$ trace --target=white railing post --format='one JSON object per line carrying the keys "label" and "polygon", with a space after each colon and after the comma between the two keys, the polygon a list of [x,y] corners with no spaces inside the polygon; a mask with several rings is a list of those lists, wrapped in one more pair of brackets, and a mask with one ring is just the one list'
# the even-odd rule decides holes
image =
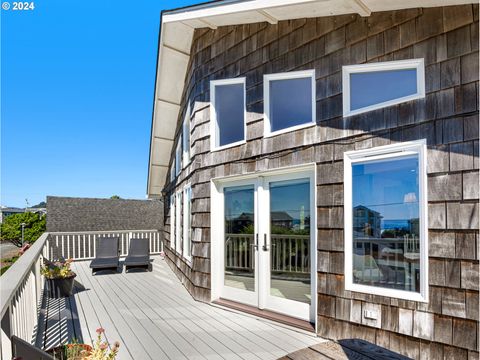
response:
{"label": "white railing post", "polygon": [[12,318],[11,309],[10,306],[4,315],[1,320],[0,341],[1,359],[8,360],[12,358],[11,343],[10,339],[12,330]]}

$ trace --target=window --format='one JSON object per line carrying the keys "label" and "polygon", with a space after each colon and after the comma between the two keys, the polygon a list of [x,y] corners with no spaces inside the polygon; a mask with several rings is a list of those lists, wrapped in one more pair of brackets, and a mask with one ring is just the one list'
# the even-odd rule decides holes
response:
{"label": "window", "polygon": [[316,121],[315,110],[315,74],[314,70],[264,75],[264,96],[265,98],[264,109],[265,114],[264,129],[265,136],[269,136],[309,126],[314,125]]}
{"label": "window", "polygon": [[176,203],[175,198],[175,194],[171,194],[170,199],[170,247],[171,249],[175,249],[175,228],[176,230],[175,223],[176,218],[175,203]]}
{"label": "window", "polygon": [[426,159],[425,140],[403,143],[364,150],[347,152],[344,157],[345,191],[345,286],[348,290],[418,301],[428,301],[428,271],[427,236]]}
{"label": "window", "polygon": [[185,167],[189,164],[190,160],[190,104],[188,104],[183,124],[183,136],[182,134],[183,142],[183,167]]}
{"label": "window", "polygon": [[211,147],[212,151],[241,144],[245,142],[246,125],[245,124],[245,78],[234,78],[236,79],[219,80],[211,81],[211,140]]}
{"label": "window", "polygon": [[178,191],[176,195],[175,214],[176,221],[175,222],[175,249],[179,254],[182,250],[182,236],[183,238],[182,229],[182,210],[181,212],[182,206],[182,191]]}
{"label": "window", "polygon": [[191,225],[191,188],[189,184],[184,190],[183,199],[184,200],[183,207],[183,256],[189,261],[191,261],[191,240],[192,236]]}
{"label": "window", "polygon": [[170,167],[170,180],[171,182],[174,181],[175,177],[175,160],[174,158]]}
{"label": "window", "polygon": [[415,59],[411,60],[406,60],[346,66],[343,67],[343,112],[344,116],[348,116],[357,114],[424,97],[425,95],[424,64],[423,59]]}
{"label": "window", "polygon": [[182,169],[182,138],[181,136],[177,144],[175,158],[175,176],[178,176],[180,173]]}

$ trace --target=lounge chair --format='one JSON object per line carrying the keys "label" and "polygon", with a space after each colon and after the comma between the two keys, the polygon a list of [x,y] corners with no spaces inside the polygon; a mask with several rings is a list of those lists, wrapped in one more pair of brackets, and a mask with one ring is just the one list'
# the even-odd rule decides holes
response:
{"label": "lounge chair", "polygon": [[13,359],[18,360],[54,360],[54,358],[42,350],[23,340],[14,335],[11,338]]}
{"label": "lounge chair", "polygon": [[129,267],[145,267],[150,268],[149,243],[149,238],[132,238],[130,241],[128,256],[126,258],[124,263],[125,265],[125,271],[127,272]]}
{"label": "lounge chair", "polygon": [[119,237],[102,237],[98,238],[97,237],[96,255],[95,259],[91,261],[90,268],[92,268],[92,274],[95,270],[112,269],[118,269],[119,263]]}

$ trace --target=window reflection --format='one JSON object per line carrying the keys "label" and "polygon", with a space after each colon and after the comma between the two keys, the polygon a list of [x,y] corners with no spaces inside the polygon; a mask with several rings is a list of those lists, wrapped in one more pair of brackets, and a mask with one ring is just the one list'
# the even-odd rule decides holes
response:
{"label": "window reflection", "polygon": [[413,95],[417,93],[417,69],[402,69],[400,70],[379,71],[371,72],[352,73],[350,76],[350,104],[351,110],[357,110],[365,107],[408,96]]}
{"label": "window reflection", "polygon": [[271,272],[270,295],[306,303],[311,303],[310,282],[310,185],[308,178],[299,180],[274,182],[270,183],[270,226],[271,248],[270,254]]}
{"label": "window reflection", "polygon": [[419,167],[417,155],[412,157],[359,163],[352,165],[353,233],[353,283],[419,292],[420,235],[419,222]]}
{"label": "window reflection", "polygon": [[224,189],[225,209],[225,273],[224,284],[228,286],[251,291],[255,291],[254,284],[254,269],[255,267],[253,247],[254,233],[254,186],[244,186],[242,187],[232,187]]}
{"label": "window reflection", "polygon": [[312,78],[307,78],[276,80],[271,80],[269,85],[270,89],[269,104],[270,102],[270,120],[271,132],[280,130],[295,126],[312,122]]}

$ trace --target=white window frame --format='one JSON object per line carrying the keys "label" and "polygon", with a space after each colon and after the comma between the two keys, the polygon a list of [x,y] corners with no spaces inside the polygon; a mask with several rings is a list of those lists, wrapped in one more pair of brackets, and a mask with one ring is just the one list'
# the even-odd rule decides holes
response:
{"label": "white window frame", "polygon": [[[212,152],[217,151],[236,146],[246,143],[247,126],[246,123],[246,80],[244,76],[240,78],[235,78],[218,80],[214,80],[210,81],[210,147]],[[236,84],[242,84],[243,86],[244,103],[243,104],[244,122],[243,120],[244,128],[244,136],[243,140],[238,141],[220,146],[217,145],[219,138],[219,129],[217,119],[215,103],[216,100],[215,95],[215,89],[217,86],[228,85],[233,85]]]}
{"label": "white window frame", "polygon": [[182,198],[182,190],[180,190],[176,192],[175,200],[175,215],[176,219],[175,228],[175,249],[178,254],[180,254],[182,250],[182,246],[181,242],[182,238],[181,228],[182,230],[181,222]]}
{"label": "white window frame", "polygon": [[[426,169],[427,161],[426,156],[427,152],[425,139],[416,141],[408,142],[355,151],[349,151],[344,153],[344,198],[344,243],[345,255],[344,259],[345,275],[345,290],[378,295],[395,298],[428,303],[428,216],[427,189],[427,174]],[[368,285],[356,284],[353,281],[353,233],[352,228],[353,224],[352,195],[352,164],[360,162],[372,161],[386,159],[397,159],[413,155],[417,155],[419,160],[419,188],[420,246],[420,292],[392,289]]]}
{"label": "white window frame", "polygon": [[187,184],[183,190],[183,256],[190,264],[192,259],[191,254],[191,249],[192,239],[191,232],[192,226],[191,228],[192,223],[191,206],[191,185]]}
{"label": "white window frame", "polygon": [[182,138],[181,136],[178,142],[177,142],[175,154],[175,176],[178,176],[180,173],[183,167],[182,166],[182,155],[183,157],[182,150]]}
{"label": "white window frame", "polygon": [[[264,137],[268,137],[305,128],[316,125],[316,94],[315,71],[313,68],[312,70],[298,71],[270,74],[266,74],[263,76],[264,86]],[[299,79],[301,78],[311,78],[311,87],[312,94],[311,105],[312,117],[310,122],[285,128],[271,132],[270,109],[270,81]]]}
{"label": "white window frame", "polygon": [[[183,160],[182,164],[184,168],[188,166],[190,162],[191,135],[190,130],[191,112],[190,108],[190,104],[188,104],[187,107],[182,127],[182,138],[183,142],[182,146],[183,150]],[[187,142],[188,139],[188,144]]]}
{"label": "white window frame", "polygon": [[[417,58],[419,59],[414,59],[374,63],[343,66],[342,68],[343,114],[344,117],[355,115],[401,103],[425,97],[425,81],[424,58]],[[395,70],[405,70],[408,69],[416,69],[417,79],[417,93],[391,100],[368,106],[354,110],[350,110],[350,74],[361,73],[365,73]]]}
{"label": "white window frame", "polygon": [[176,238],[175,240],[176,227],[175,229],[176,211],[176,194],[172,193],[170,197],[170,248],[175,251]]}

